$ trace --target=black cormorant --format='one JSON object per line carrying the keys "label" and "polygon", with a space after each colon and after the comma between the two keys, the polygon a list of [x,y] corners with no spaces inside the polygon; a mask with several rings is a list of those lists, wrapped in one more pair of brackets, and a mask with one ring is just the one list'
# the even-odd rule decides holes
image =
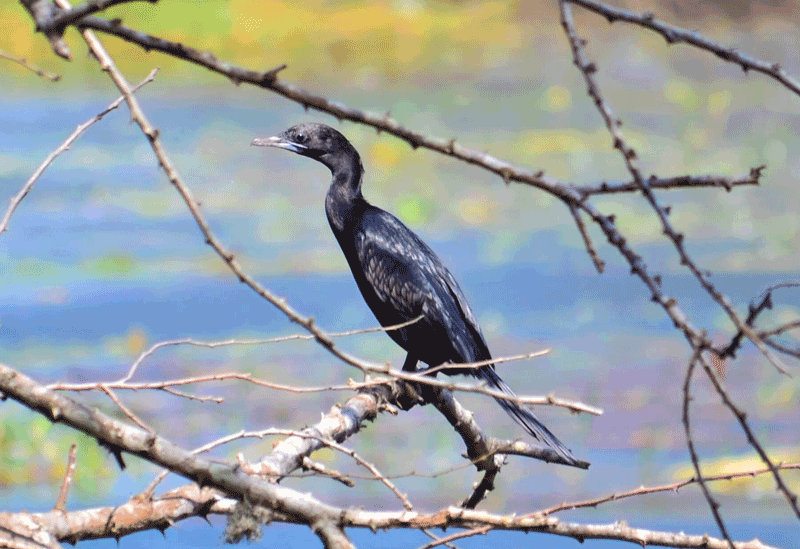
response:
{"label": "black cormorant", "polygon": [[[402,369],[416,372],[418,360],[434,367],[449,363],[470,363],[492,359],[490,352],[473,313],[458,283],[433,251],[415,234],[393,215],[368,203],[361,193],[363,166],[358,152],[340,132],[323,124],[308,123],[294,126],[274,137],[253,140],[252,145],[281,148],[316,160],[329,168],[333,178],[326,197],[325,208],[331,228],[342,250],[364,299],[382,326],[393,326],[421,317],[416,323],[387,332],[408,354]],[[496,399],[500,406],[535,438],[550,447],[570,465],[578,465],[578,460],[535,416],[529,408],[508,400]],[[498,375],[493,364],[475,369],[449,367],[443,371],[447,374],[468,373],[509,395],[514,394]]]}

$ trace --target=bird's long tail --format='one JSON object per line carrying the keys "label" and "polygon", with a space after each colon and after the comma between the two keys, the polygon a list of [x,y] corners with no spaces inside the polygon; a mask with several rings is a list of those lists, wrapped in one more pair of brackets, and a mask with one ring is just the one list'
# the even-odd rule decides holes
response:
{"label": "bird's long tail", "polygon": [[[570,465],[581,467],[580,463],[572,454],[544,424],[540,422],[529,408],[512,401],[497,398],[495,399],[502,408],[533,437],[552,449]],[[492,366],[472,370],[475,377],[484,380],[497,389],[509,395],[515,395],[510,387],[502,380]]]}

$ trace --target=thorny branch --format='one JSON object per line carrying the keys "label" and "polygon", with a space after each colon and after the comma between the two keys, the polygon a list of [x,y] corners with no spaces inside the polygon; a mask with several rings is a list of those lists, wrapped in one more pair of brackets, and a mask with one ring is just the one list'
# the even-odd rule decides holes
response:
{"label": "thorny branch", "polygon": [[[615,117],[609,103],[602,95],[594,75],[597,71],[596,65],[586,59],[584,51],[586,41],[579,37],[575,28],[568,0],[560,0],[562,23],[573,53],[573,60],[585,79],[588,93],[600,113],[613,140],[613,147],[621,153],[627,168],[660,221],[664,234],[673,244],[679,255],[681,264],[689,269],[703,288],[727,314],[739,331],[750,340],[775,367],[779,372],[789,375],[785,369],[766,347],[761,339],[747,323],[740,318],[726,296],[717,290],[708,279],[709,273],[702,271],[689,256],[684,244],[684,235],[677,232],[668,220],[669,208],[660,204],[648,182],[643,176],[637,162],[637,153],[626,141],[621,130],[622,121]],[[786,497],[795,514],[800,518],[797,497],[785,484],[780,474],[754,435],[745,418],[745,414],[732,403],[703,355],[704,351],[712,348],[704,333],[691,333],[683,330],[693,350],[693,354],[684,384],[684,395],[683,418],[688,446],[702,489],[721,532],[728,543],[733,544],[718,509],[719,505],[713,497],[703,481],[698,457],[693,445],[689,420],[690,384],[695,362],[700,362],[723,401],[738,420],[750,443],[773,474],[779,489]]]}
{"label": "thorny branch", "polygon": [[640,26],[661,34],[669,45],[684,43],[713,53],[718,57],[726,61],[740,65],[744,71],[753,70],[769,76],[797,95],[800,95],[800,83],[789,76],[779,63],[769,63],[744,53],[734,48],[724,46],[700,34],[657,20],[652,13],[640,14],[591,0],[565,0],[571,3],[578,5],[604,16],[611,23],[622,21]]}
{"label": "thorny branch", "polygon": [[[202,375],[186,378],[146,382],[129,382],[131,377],[145,359],[161,348],[178,345],[193,345],[210,348],[233,345],[256,345],[294,340],[313,340],[314,335],[292,334],[285,336],[256,340],[232,340],[204,342],[191,339],[172,340],[156,343],[140,355],[123,378],[112,382],[67,383],[61,382],[51,384],[47,387],[54,390],[75,391],[107,391],[111,389],[134,390],[160,390],[169,391],[173,387],[208,382],[235,379],[278,390],[296,393],[307,393],[337,390],[353,390],[380,384],[383,380],[351,381],[344,385],[331,385],[319,387],[286,385],[255,378],[250,374],[235,372]],[[549,405],[567,408],[574,413],[587,413],[593,415],[603,415],[603,409],[580,402],[553,396],[526,396],[510,395],[486,388],[484,384],[462,384],[434,379],[430,375],[448,367],[431,368],[417,375],[395,370],[387,366],[367,367],[368,372],[377,373],[399,379],[449,390],[481,394],[527,405]],[[459,364],[460,369],[478,368],[490,363],[494,364],[542,356],[549,351],[540,351],[514,356],[494,358],[490,360]],[[389,328],[373,328],[326,334],[331,338],[367,332],[392,330],[407,324],[403,323]],[[222,403],[222,399],[181,394],[180,396],[197,400],[212,400]]]}
{"label": "thorny branch", "polygon": [[61,75],[49,73],[38,68],[31,64],[24,58],[19,58],[4,52],[5,51],[0,50],[0,58],[14,62],[22,66],[41,77],[55,83],[59,81],[61,77]]}
{"label": "thorny branch", "polygon": [[692,437],[690,414],[690,403],[692,399],[691,386],[691,382],[696,363],[701,360],[702,356],[703,348],[698,345],[689,363],[683,386],[683,394],[682,421],[684,426],[687,445],[698,482],[711,510],[713,516],[723,536],[730,546],[733,545],[726,526],[719,511],[720,504],[714,498],[710,490],[702,473],[699,457],[695,448],[693,436]]}
{"label": "thorny branch", "polygon": [[[7,523],[23,529],[25,524],[48,525],[47,533],[58,540],[71,541],[119,536],[149,528],[164,529],[177,520],[191,516],[204,516],[212,512],[231,513],[234,504],[215,489],[237,499],[246,494],[250,501],[270,509],[272,520],[314,525],[323,521],[335,528],[326,535],[334,535],[344,527],[379,528],[438,528],[451,527],[505,529],[543,532],[582,539],[610,539],[669,547],[723,548],[722,541],[706,535],[696,536],[638,529],[619,523],[611,525],[592,525],[566,522],[543,516],[502,516],[459,508],[448,508],[432,515],[404,510],[400,512],[373,512],[332,507],[312,497],[245,474],[241,467],[212,462],[174,445],[159,436],[120,422],[48,389],[10,368],[0,364],[0,389],[9,397],[54,421],[68,425],[93,437],[107,446],[138,456],[197,482],[202,488],[190,485],[177,489],[158,499],[135,498],[122,507],[64,513],[0,513],[0,530]],[[736,549],[769,549],[764,545],[755,540],[735,543]],[[145,516],[133,515],[137,505],[148,508]],[[271,455],[280,456],[280,449],[276,446]],[[320,436],[315,436],[304,440],[320,441]]]}
{"label": "thorny branch", "polygon": [[[661,205],[648,182],[643,175],[637,161],[637,153],[627,142],[621,130],[622,121],[615,117],[610,105],[602,95],[594,76],[598,66],[586,59],[584,51],[585,40],[579,37],[573,23],[571,9],[567,4],[568,0],[562,0],[560,4],[562,17],[562,23],[572,48],[574,62],[584,77],[588,88],[587,92],[597,107],[613,140],[613,147],[621,153],[627,168],[647,201],[657,216],[663,229],[663,233],[673,244],[680,258],[680,264],[687,267],[692,273],[706,292],[712,297],[727,314],[736,327],[744,334],[781,373],[788,374],[782,364],[766,347],[757,334],[742,321],[725,295],[718,291],[708,279],[709,274],[698,267],[689,255],[684,244],[684,235],[675,230],[668,219],[670,209]],[[685,334],[693,347],[701,341],[696,334]]]}

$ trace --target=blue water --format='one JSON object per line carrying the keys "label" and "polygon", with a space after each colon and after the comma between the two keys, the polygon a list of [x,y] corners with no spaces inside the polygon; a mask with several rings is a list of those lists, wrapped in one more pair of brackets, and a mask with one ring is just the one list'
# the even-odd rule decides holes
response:
{"label": "blue water", "polygon": [[[606,409],[603,418],[587,418],[546,410],[547,424],[593,462],[593,469],[579,477],[515,460],[502,472],[503,491],[523,510],[540,497],[567,499],[563,494],[603,494],[644,483],[664,483],[687,458],[679,422],[680,380],[688,358],[682,338],[613,251],[597,242],[609,269],[602,277],[594,274],[568,214],[538,202],[540,194],[501,186],[484,174],[409,151],[415,165],[441,189],[430,201],[439,204],[413,225],[453,270],[471,301],[495,355],[552,347],[554,354],[538,362],[502,366],[505,378],[522,393],[565,393]],[[40,379],[115,379],[136,355],[114,341],[140,331],[147,343],[174,338],[266,337],[300,330],[233,277],[210,250],[123,110],[96,126],[48,170],[12,220],[9,232],[0,236],[0,359]],[[321,205],[327,173],[287,155],[267,156],[246,146],[252,136],[282,128],[304,116],[293,109],[262,109],[261,97],[246,104],[237,98],[188,106],[163,96],[153,100],[148,114],[162,127],[165,143],[198,197],[213,228],[263,284],[329,331],[374,326],[375,322],[358,293],[325,222]],[[16,192],[38,162],[77,124],[95,113],[114,97],[54,103],[40,97],[0,101],[0,151],[17,162],[0,165],[0,199]],[[225,395],[242,401],[214,415],[171,399],[160,419],[188,447],[233,429],[263,427],[261,413],[283,410],[288,428],[315,420],[335,399],[310,406],[236,388]],[[387,449],[413,447],[396,468],[431,467],[427,460],[458,455],[440,418],[426,410],[417,410],[368,429],[351,442],[370,458],[392,462]],[[783,447],[797,448],[796,407],[761,406],[778,382],[751,348],[726,380],[749,412],[760,437]],[[697,325],[717,334],[730,334],[729,323],[689,275],[673,276],[677,261],[670,247],[642,243],[648,266],[664,275],[664,286]],[[627,518],[632,526],[713,534],[716,528],[695,492],[691,506],[642,502],[643,509],[562,515],[567,519],[601,523]],[[749,502],[729,512],[729,528],[736,539],[753,538],[787,549],[800,547],[798,528],[771,492],[766,501]],[[340,383],[355,374],[310,343],[301,350],[266,349],[247,364],[266,376],[292,375]],[[727,414],[700,398],[696,430],[710,456],[746,453],[749,447]],[[122,539],[120,545],[176,548],[221,545],[219,520],[213,529],[193,518],[162,534],[150,532]],[[763,273],[717,271],[712,279],[740,310],[769,284],[795,277],[797,272],[770,273],[766,260]],[[226,366],[228,354],[166,353],[154,357],[141,377],[167,376],[165,366],[197,372]],[[498,532],[458,542],[459,547],[576,547],[574,539]],[[469,193],[485,194],[500,203],[501,217],[474,229],[450,204]],[[761,244],[721,235],[709,241],[693,240],[691,249],[714,266],[730,254],[754,252]],[[418,170],[399,183],[371,182],[365,192],[376,202],[395,211],[406,194],[420,193]],[[362,547],[417,547],[428,541],[421,533],[377,533],[355,530],[349,534]],[[344,348],[376,360],[402,361],[402,353],[384,336],[342,341]],[[273,525],[259,544],[292,548],[320,546],[304,527]],[[24,500],[29,510],[50,508],[56,482],[48,478],[48,486],[22,487],[0,494],[0,507],[11,509],[29,489],[43,497]],[[126,496],[137,492],[150,479],[132,474],[101,488]],[[466,479],[456,473],[430,490],[427,480],[407,481],[434,499]],[[783,313],[800,310],[798,292],[782,292],[777,302]],[[102,262],[110,257],[131,264],[119,273]],[[368,146],[367,133],[347,124],[344,129]],[[13,404],[0,404],[0,414],[27,414]],[[138,411],[148,413],[151,400],[130,398]],[[584,546],[597,549],[618,543],[588,540]],[[97,500],[83,494],[76,506],[97,505]],[[350,493],[331,489],[330,497],[342,502]],[[749,390],[755,380],[767,384],[761,393]],[[484,137],[458,132],[468,144]],[[485,421],[497,421],[491,413],[480,409]],[[116,541],[86,542],[112,548]],[[676,204],[693,199],[670,194]],[[187,427],[194,413],[200,426]]]}

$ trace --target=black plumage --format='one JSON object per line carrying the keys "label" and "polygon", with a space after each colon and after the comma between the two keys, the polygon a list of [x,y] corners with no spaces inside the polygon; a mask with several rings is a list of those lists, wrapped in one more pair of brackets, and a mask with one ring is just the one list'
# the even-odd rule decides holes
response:
{"label": "black plumage", "polygon": [[[321,124],[302,124],[290,128],[277,136],[253,141],[252,145],[282,148],[319,161],[330,169],[333,179],[326,197],[325,210],[332,230],[346,258],[356,282],[366,302],[382,326],[392,326],[421,317],[417,322],[387,333],[408,353],[403,369],[416,372],[418,360],[434,367],[449,363],[456,364],[491,360],[490,352],[473,313],[458,283],[433,251],[415,234],[393,215],[370,204],[364,199],[361,191],[363,168],[359,154],[344,136],[336,130]],[[579,465],[571,453],[535,416],[529,408],[507,400],[496,399],[500,406],[535,438],[550,447],[570,465]],[[448,374],[468,373],[509,395],[514,394],[498,375],[492,364],[476,369],[448,367],[443,371]]]}

